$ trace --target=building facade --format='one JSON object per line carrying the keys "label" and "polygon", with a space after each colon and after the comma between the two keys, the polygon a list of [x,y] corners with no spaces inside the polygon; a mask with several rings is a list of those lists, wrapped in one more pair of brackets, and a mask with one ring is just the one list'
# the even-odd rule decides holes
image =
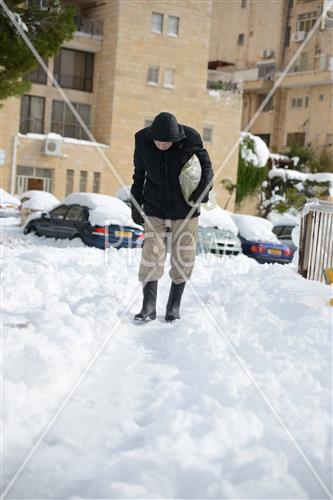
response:
{"label": "building facade", "polygon": [[33,83],[30,93],[19,98],[9,98],[2,104],[1,113],[2,187],[14,193],[20,193],[27,189],[47,189],[60,199],[74,190],[114,194],[121,184],[130,185],[133,171],[134,132],[151,123],[155,115],[162,111],[173,112],[179,121],[197,129],[201,134],[212,159],[214,169],[217,174],[214,187],[222,206],[227,195],[219,181],[226,176],[235,182],[237,173],[238,151],[234,146],[237,142],[241,126],[242,94],[236,91],[212,91],[207,88],[207,72],[213,4],[211,0],[164,1],[160,0],[109,0],[104,2],[78,0],[70,3],[77,6],[77,30],[72,39],[65,43],[57,56],[47,61],[49,71],[56,79],[82,120],[78,121],[51,80],[39,66],[29,77]]}
{"label": "building facade", "polygon": [[[310,145],[318,152],[325,151],[333,159],[333,2],[329,0],[285,0],[281,1],[241,0],[214,1],[210,45],[209,81],[216,83],[232,82],[243,89],[242,131],[247,128],[252,133],[263,138],[272,151],[281,152],[294,143],[302,145]],[[299,54],[296,53],[317,21],[319,25],[311,39],[307,41]],[[276,90],[261,112],[257,112],[271,90],[279,80]],[[291,66],[287,73],[283,72],[290,62]]]}

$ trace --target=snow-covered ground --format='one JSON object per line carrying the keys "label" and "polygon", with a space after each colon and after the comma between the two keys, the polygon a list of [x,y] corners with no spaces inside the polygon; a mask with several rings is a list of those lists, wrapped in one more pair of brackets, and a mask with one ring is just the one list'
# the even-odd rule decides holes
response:
{"label": "snow-covered ground", "polygon": [[161,281],[158,300],[158,320],[147,325],[133,325],[131,319],[141,306],[141,291],[136,277],[141,250],[109,251],[109,262],[105,264],[103,251],[86,247],[78,241],[59,241],[22,235],[22,229],[5,220],[2,231],[3,289],[2,311],[3,335],[3,493],[6,498],[35,499],[122,498],[168,498],[327,499],[332,486],[331,470],[332,434],[331,428],[332,350],[332,308],[328,304],[331,292],[330,286],[302,279],[292,266],[260,265],[244,256],[220,258],[206,255],[197,259],[193,278],[185,290],[181,321],[176,324],[164,324],[163,316],[169,285],[167,273]]}

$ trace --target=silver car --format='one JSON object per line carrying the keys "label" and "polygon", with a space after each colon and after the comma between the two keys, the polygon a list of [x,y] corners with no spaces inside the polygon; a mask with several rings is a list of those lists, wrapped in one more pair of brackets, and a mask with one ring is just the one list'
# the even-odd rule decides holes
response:
{"label": "silver car", "polygon": [[211,253],[219,255],[231,255],[235,256],[242,252],[241,243],[240,239],[232,232],[226,229],[220,229],[216,227],[203,227],[199,226],[198,231],[197,254],[204,253]]}

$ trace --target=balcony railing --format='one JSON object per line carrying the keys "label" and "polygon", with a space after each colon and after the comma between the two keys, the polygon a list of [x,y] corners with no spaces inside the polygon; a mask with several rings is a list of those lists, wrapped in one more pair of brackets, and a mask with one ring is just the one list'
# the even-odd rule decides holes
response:
{"label": "balcony railing", "polygon": [[103,22],[98,20],[93,19],[79,16],[75,16],[74,19],[77,29],[77,31],[91,36],[94,37],[101,37],[103,34]]}
{"label": "balcony railing", "polygon": [[83,77],[75,75],[69,75],[61,73],[54,72],[54,76],[61,86],[61,87],[66,88],[85,91],[88,92],[92,92],[92,78],[87,77]]}
{"label": "balcony railing", "polygon": [[44,121],[43,119],[31,118],[27,118],[21,117],[20,120],[20,133],[24,134],[31,133],[38,133],[43,134],[44,132]]}

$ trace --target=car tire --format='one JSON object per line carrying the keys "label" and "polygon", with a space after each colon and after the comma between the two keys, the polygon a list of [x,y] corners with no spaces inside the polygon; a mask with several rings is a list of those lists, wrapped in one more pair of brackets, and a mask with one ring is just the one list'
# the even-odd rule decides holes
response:
{"label": "car tire", "polygon": [[30,233],[36,236],[40,236],[39,235],[37,228],[34,226],[30,226],[30,228],[29,233]]}

